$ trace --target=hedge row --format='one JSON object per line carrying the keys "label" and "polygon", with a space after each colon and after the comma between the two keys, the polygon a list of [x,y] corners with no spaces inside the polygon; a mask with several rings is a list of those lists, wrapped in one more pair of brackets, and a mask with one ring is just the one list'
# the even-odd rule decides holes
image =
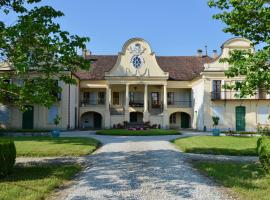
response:
{"label": "hedge row", "polygon": [[259,159],[262,166],[264,170],[268,173],[270,173],[270,138],[268,137],[263,137],[259,139],[257,143],[257,148],[259,156]]}
{"label": "hedge row", "polygon": [[16,155],[16,150],[14,142],[10,140],[0,140],[0,176],[4,176],[12,172],[15,163]]}

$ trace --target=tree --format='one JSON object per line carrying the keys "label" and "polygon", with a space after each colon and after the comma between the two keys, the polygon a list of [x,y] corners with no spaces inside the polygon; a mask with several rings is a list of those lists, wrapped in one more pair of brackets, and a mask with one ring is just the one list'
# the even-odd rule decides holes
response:
{"label": "tree", "polygon": [[[6,73],[1,73],[0,78],[0,103],[12,102],[22,110],[26,109],[28,105],[38,104],[44,106],[49,107],[58,100],[56,94],[62,90],[58,85],[55,80],[60,80],[67,84],[76,84],[76,80],[70,75],[79,69],[88,70],[90,66],[90,62],[77,54],[77,49],[85,49],[86,45],[90,38],[85,37],[80,37],[76,35],[70,35],[68,31],[63,31],[58,23],[54,21],[65,14],[49,6],[41,6],[37,4],[42,0],[0,0],[0,12],[5,15],[15,15],[16,19],[15,23],[10,25],[0,20],[0,63],[10,64],[13,70]],[[15,77],[18,81],[13,82],[7,81]]]}
{"label": "tree", "polygon": [[240,97],[242,97],[255,94],[258,88],[263,89],[269,93],[270,91],[270,22],[270,7],[269,9],[270,1],[268,0],[211,0],[208,2],[208,6],[220,9],[223,12],[213,15],[214,19],[220,20],[226,24],[223,32],[229,32],[236,36],[240,36],[250,40],[255,48],[256,44],[258,48],[257,52],[252,52],[252,50],[237,50],[231,51],[229,57],[221,60],[223,62],[227,62],[230,66],[228,70],[224,73],[228,77],[246,76],[244,80],[233,85],[227,86],[229,88],[237,90],[240,90]]}

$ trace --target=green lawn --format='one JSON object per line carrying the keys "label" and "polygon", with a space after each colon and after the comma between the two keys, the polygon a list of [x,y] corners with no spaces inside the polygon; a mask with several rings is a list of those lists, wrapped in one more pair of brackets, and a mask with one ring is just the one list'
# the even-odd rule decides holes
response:
{"label": "green lawn", "polygon": [[257,156],[257,152],[256,149],[258,137],[247,137],[225,136],[219,136],[221,137],[213,136],[196,136],[192,137],[184,138],[180,139],[180,138],[173,141],[171,142],[173,143],[181,150],[185,152],[192,153],[210,154],[223,155],[248,155]]}
{"label": "green lawn", "polygon": [[96,135],[97,134],[102,135],[107,135],[124,136],[149,136],[166,135],[178,135],[182,134],[178,131],[176,130],[170,130],[158,129],[140,130],[136,130],[118,129],[109,129],[107,130],[103,130],[97,131]]}
{"label": "green lawn", "polygon": [[10,200],[10,199],[14,200],[18,199],[31,200],[37,200],[44,199],[49,196],[53,191],[55,189],[64,184],[68,180],[72,178],[77,173],[81,170],[81,166],[73,164],[61,164],[57,165],[39,165],[19,166],[15,166],[14,173],[5,178],[0,179],[0,199],[3,200]]}
{"label": "green lawn", "polygon": [[1,137],[0,139],[9,139],[14,140],[17,152],[17,156],[35,157],[54,156],[80,156],[89,154],[96,150],[100,143],[96,140],[91,138],[59,137],[61,138],[43,137],[30,137]]}
{"label": "green lawn", "polygon": [[194,164],[194,167],[206,173],[208,176],[213,177],[220,183],[226,187],[231,189],[235,195],[239,196],[242,200],[255,200],[253,199],[262,200],[270,200],[270,174],[266,175],[261,169],[259,164],[227,163],[200,162]]}

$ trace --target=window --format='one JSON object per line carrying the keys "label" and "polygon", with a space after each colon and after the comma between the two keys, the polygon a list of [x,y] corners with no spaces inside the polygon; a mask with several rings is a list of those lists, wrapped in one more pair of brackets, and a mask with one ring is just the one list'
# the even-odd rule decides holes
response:
{"label": "window", "polygon": [[214,106],[216,107],[212,107],[212,116],[216,116],[219,117],[219,124],[223,124],[224,122],[224,115],[225,111],[223,106]]}
{"label": "window", "polygon": [[263,88],[259,88],[258,91],[259,95],[259,99],[267,99],[267,90],[266,90]]}
{"label": "window", "polygon": [[84,103],[88,104],[90,99],[90,92],[84,92],[83,95],[83,103]]}
{"label": "window", "polygon": [[221,80],[213,80],[212,83],[212,99],[221,99]]}
{"label": "window", "polygon": [[176,124],[176,113],[174,113],[170,115],[170,124]]}
{"label": "window", "polygon": [[54,120],[58,114],[58,107],[56,106],[51,106],[53,107],[49,108],[48,113],[48,123],[50,124],[54,124]]}
{"label": "window", "polygon": [[89,95],[89,101],[90,105],[96,105],[97,103],[97,93],[95,92],[90,92]]}
{"label": "window", "polygon": [[7,106],[1,105],[0,108],[0,125],[1,123],[3,124],[7,124],[9,120],[9,110]]}
{"label": "window", "polygon": [[168,105],[173,105],[174,103],[174,93],[172,92],[168,92],[167,95],[167,99]]}
{"label": "window", "polygon": [[142,58],[141,60],[140,56],[137,55],[133,57],[132,60],[133,67],[137,68],[137,69],[141,67],[142,65]]}
{"label": "window", "polygon": [[134,92],[130,92],[129,95],[129,99],[130,103],[135,103],[135,93]]}
{"label": "window", "polygon": [[105,104],[105,92],[99,92],[98,95],[98,104]]}
{"label": "window", "polygon": [[54,80],[54,89],[56,90],[52,91],[53,94],[57,99],[59,102],[61,99],[61,88],[59,88],[59,84],[58,80]]}
{"label": "window", "polygon": [[151,95],[152,99],[151,97],[152,101],[152,107],[159,107],[160,106],[159,99],[159,93],[157,92],[152,92]]}
{"label": "window", "polygon": [[120,96],[119,92],[113,92],[113,105],[119,105],[120,103]]}
{"label": "window", "polygon": [[258,113],[257,123],[264,124],[268,124],[268,114],[269,116],[268,107],[266,106],[260,106],[259,108],[258,106],[258,111],[257,115]]}

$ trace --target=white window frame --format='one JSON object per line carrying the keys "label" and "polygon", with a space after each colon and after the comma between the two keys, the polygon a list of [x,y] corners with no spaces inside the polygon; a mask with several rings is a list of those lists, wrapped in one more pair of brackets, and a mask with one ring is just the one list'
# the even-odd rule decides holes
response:
{"label": "white window frame", "polygon": [[[54,120],[57,115],[59,114],[59,110],[58,106],[54,105],[52,106],[48,109],[48,113],[47,120],[48,124],[54,124]],[[56,113],[55,110],[53,114],[52,112],[53,112],[52,109],[56,109]],[[54,116],[51,116],[52,113]]]}

